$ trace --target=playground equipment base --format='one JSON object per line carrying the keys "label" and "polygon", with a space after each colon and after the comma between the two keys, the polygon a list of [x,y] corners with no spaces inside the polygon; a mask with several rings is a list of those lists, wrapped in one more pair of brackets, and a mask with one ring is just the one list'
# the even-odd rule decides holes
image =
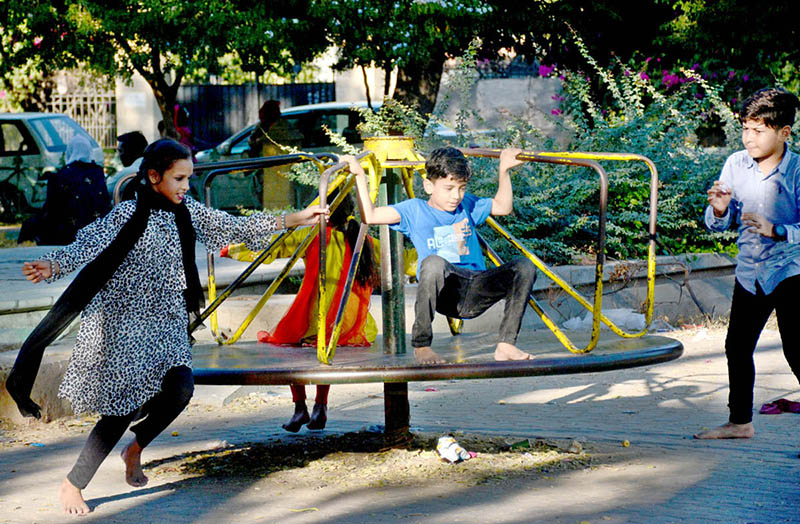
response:
{"label": "playground equipment base", "polygon": [[[381,337],[370,347],[338,347],[331,366],[317,362],[315,347],[288,347],[252,342],[241,342],[228,346],[207,343],[194,345],[194,376],[197,384],[214,385],[271,385],[327,383],[338,384],[377,382],[392,383],[461,379],[501,378],[597,372],[658,364],[678,358],[684,352],[680,341],[656,335],[625,339],[607,332],[602,334],[597,347],[588,354],[575,355],[567,352],[549,331],[522,331],[517,342],[518,347],[534,356],[531,360],[498,362],[492,357],[497,340],[497,334],[464,334],[456,336],[439,335],[431,346],[447,363],[423,366],[416,361],[409,343],[406,354],[385,354]],[[577,344],[589,339],[588,333],[574,336]]]}

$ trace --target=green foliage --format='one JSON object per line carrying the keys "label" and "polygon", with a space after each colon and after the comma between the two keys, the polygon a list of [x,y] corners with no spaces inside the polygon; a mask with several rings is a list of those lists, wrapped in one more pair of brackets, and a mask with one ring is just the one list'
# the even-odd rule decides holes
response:
{"label": "green foliage", "polygon": [[[732,112],[720,99],[716,87],[687,71],[688,81],[669,93],[658,91],[635,64],[618,62],[611,68],[601,68],[579,41],[575,41],[594,77],[605,85],[608,96],[597,100],[589,91],[590,79],[586,73],[564,70],[561,109],[554,111],[553,120],[559,127],[558,136],[545,137],[541,131],[520,120],[510,120],[506,128],[495,136],[495,147],[515,146],[532,150],[557,151],[556,142],[567,140],[569,151],[638,153],[652,159],[658,170],[658,233],[661,244],[676,253],[729,250],[736,233],[710,233],[702,225],[702,213],[706,203],[705,191],[717,177],[724,161],[733,148],[701,147],[695,135],[696,123],[710,113],[717,116],[731,135],[728,144],[738,144],[738,125]],[[515,213],[500,220],[519,239],[550,263],[568,263],[595,250],[598,229],[599,187],[597,174],[592,169],[542,163],[528,163],[512,174],[515,197]],[[647,255],[650,173],[644,163],[601,161],[609,177],[609,195],[607,231],[607,254],[616,258],[641,258]],[[497,164],[494,160],[476,159],[472,163],[475,175],[470,182],[470,190],[481,196],[492,196],[496,190]],[[506,258],[514,254],[503,242],[493,242]],[[700,98],[694,95],[698,89],[706,94]]]}
{"label": "green foliage", "polygon": [[362,137],[375,136],[409,136],[417,138],[421,138],[429,120],[424,117],[411,107],[399,101],[386,99],[378,110],[374,111],[368,107],[359,107],[355,108],[363,120],[356,127]]}
{"label": "green foliage", "polygon": [[709,79],[722,84],[725,100],[741,100],[751,92],[759,88],[779,84],[796,93],[800,90],[800,76],[797,65],[800,60],[800,47],[790,43],[800,40],[800,28],[797,23],[800,12],[800,3],[795,1],[763,2],[756,5],[746,0],[658,0],[658,4],[671,6],[674,14],[663,26],[655,40],[665,59],[679,67],[691,67]]}

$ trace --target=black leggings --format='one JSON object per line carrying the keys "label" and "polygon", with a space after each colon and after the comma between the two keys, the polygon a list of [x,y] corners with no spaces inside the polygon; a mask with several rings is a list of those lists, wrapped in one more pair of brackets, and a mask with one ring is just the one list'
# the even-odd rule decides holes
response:
{"label": "black leggings", "polygon": [[86,443],[74,466],[66,478],[77,488],[84,489],[92,478],[102,462],[122,437],[131,422],[144,416],[143,420],[130,428],[136,436],[136,440],[140,447],[144,448],[178,416],[189,402],[193,394],[194,386],[192,371],[188,366],[180,366],[169,369],[163,378],[161,391],[140,408],[127,415],[121,416],[102,416],[90,434]]}
{"label": "black leggings", "polygon": [[755,369],[753,356],[758,339],[771,313],[775,309],[784,355],[794,375],[800,379],[800,329],[797,324],[797,298],[800,293],[800,275],[782,280],[773,292],[767,296],[756,283],[756,294],[750,293],[737,280],[734,289],[729,324],[725,345],[730,386],[729,397],[730,422],[736,424],[745,424],[752,421]]}

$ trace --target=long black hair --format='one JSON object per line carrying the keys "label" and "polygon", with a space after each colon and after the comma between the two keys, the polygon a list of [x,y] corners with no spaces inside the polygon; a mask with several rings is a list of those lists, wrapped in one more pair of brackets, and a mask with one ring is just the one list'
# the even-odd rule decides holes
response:
{"label": "long black hair", "polygon": [[[354,219],[355,205],[352,195],[348,194],[331,214],[328,220],[330,226],[342,232],[351,249],[355,249],[359,228],[359,222]],[[375,258],[375,252],[371,241],[368,237],[365,241],[354,280],[362,286],[376,286],[379,282],[378,268]],[[329,201],[334,201],[337,191],[329,196]]]}
{"label": "long black hair", "polygon": [[192,156],[191,151],[184,145],[170,138],[162,138],[151,143],[144,150],[142,157],[142,161],[136,176],[131,182],[126,185],[122,195],[122,200],[126,200],[133,199],[137,190],[150,185],[148,174],[151,169],[157,172],[160,177],[178,160],[191,160]]}

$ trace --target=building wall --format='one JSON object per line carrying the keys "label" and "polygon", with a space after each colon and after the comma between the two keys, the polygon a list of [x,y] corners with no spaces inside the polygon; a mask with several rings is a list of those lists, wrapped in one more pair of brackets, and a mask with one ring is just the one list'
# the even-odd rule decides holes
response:
{"label": "building wall", "polygon": [[132,131],[141,131],[150,143],[160,137],[157,126],[162,117],[154,96],[150,87],[141,75],[136,74],[132,78],[132,84],[128,85],[120,79],[117,80],[115,90],[117,98],[117,135]]}

